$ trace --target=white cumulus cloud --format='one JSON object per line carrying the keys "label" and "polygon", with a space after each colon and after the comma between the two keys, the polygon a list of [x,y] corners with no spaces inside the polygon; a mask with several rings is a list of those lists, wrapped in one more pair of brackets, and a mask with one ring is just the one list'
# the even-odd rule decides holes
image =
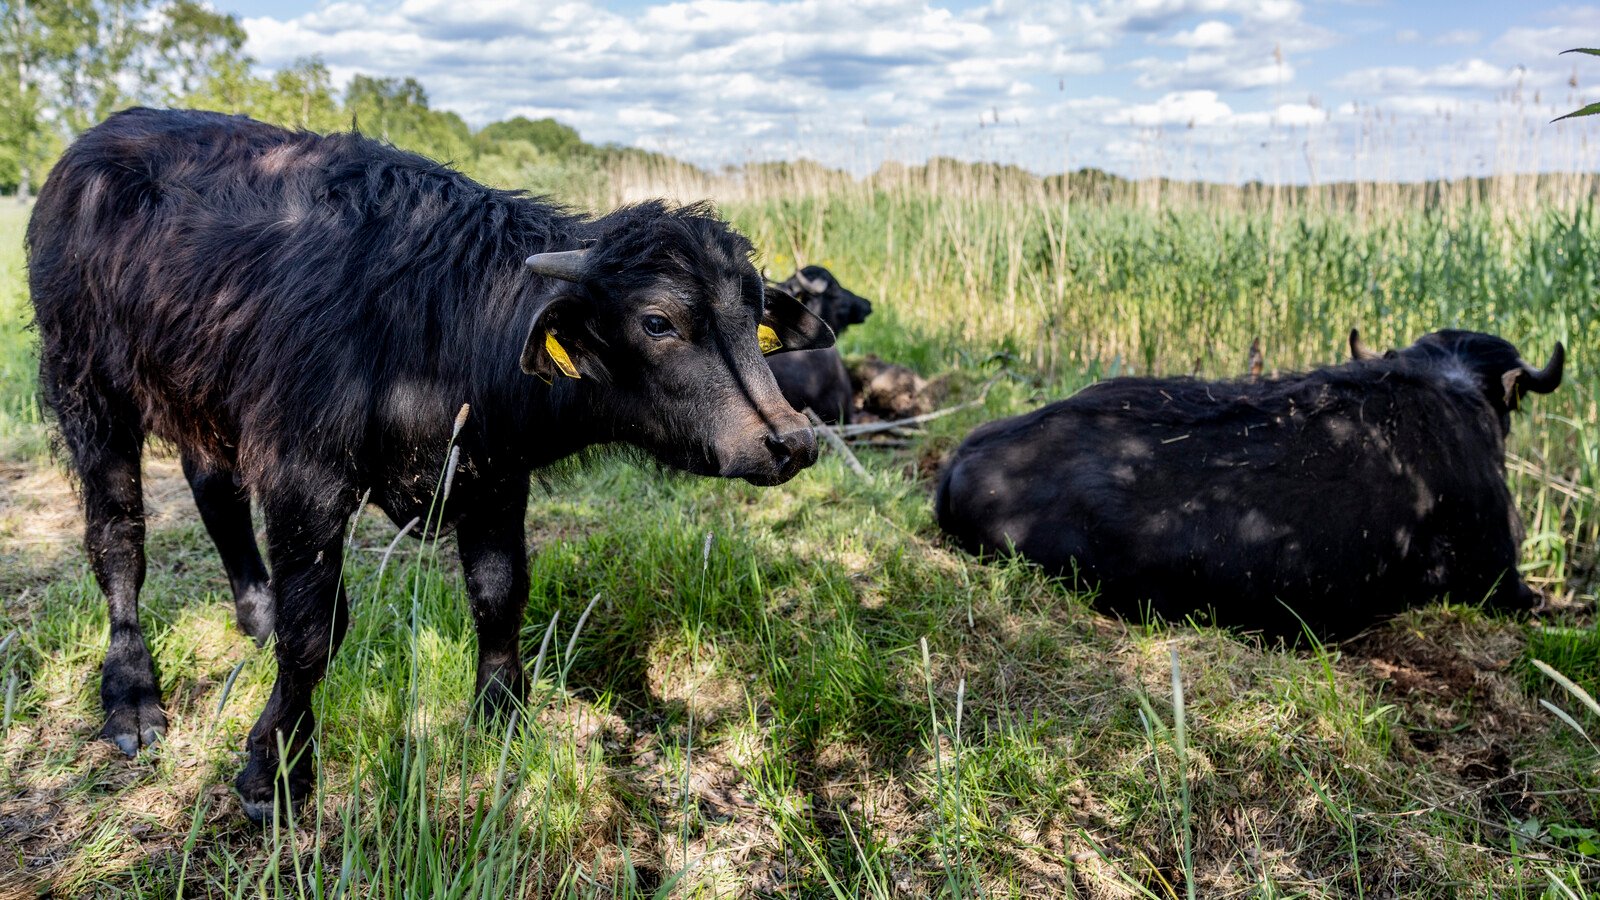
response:
{"label": "white cumulus cloud", "polygon": [[1103,120],[1109,124],[1128,124],[1145,127],[1168,125],[1208,125],[1231,117],[1233,113],[1229,105],[1219,99],[1217,92],[1208,90],[1196,90],[1169,93],[1152,103],[1134,105],[1108,114]]}
{"label": "white cumulus cloud", "polygon": [[1395,66],[1360,69],[1335,79],[1334,85],[1347,90],[1375,95],[1423,90],[1454,89],[1494,90],[1515,87],[1520,84],[1547,83],[1551,77],[1542,73],[1531,73],[1519,66],[1503,67],[1475,58],[1456,63],[1445,64],[1427,70],[1408,66]]}
{"label": "white cumulus cloud", "polygon": [[[977,0],[954,7],[949,0],[648,0],[622,7],[596,0],[324,0],[301,14],[247,17],[248,52],[266,72],[318,55],[341,83],[355,73],[417,77],[427,88],[433,105],[460,113],[473,126],[514,115],[552,116],[578,128],[586,140],[657,148],[705,165],[802,155],[863,172],[892,157],[914,162],[936,153],[1017,162],[1044,172],[1075,165],[1170,159],[1149,135],[1182,133],[1185,149],[1204,148],[1216,177],[1264,177],[1305,156],[1297,141],[1356,145],[1377,109],[1400,131],[1409,122],[1425,128],[1441,117],[1487,123],[1522,101],[1535,116],[1563,105],[1573,61],[1554,54],[1600,30],[1600,8],[1571,6],[1519,18],[1508,12],[1506,28],[1415,33],[1385,25],[1383,8],[1276,0]],[[1374,40],[1407,43],[1407,59],[1372,67],[1358,49]]]}
{"label": "white cumulus cloud", "polygon": [[1186,31],[1181,31],[1169,38],[1162,39],[1161,42],[1181,47],[1192,48],[1213,48],[1226,47],[1232,44],[1235,38],[1235,31],[1232,25],[1219,20],[1207,20]]}

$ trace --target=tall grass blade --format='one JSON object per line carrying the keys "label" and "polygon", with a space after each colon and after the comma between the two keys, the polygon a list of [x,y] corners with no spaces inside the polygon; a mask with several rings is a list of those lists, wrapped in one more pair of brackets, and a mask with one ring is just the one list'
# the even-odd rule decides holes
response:
{"label": "tall grass blade", "polygon": [[1191,802],[1189,784],[1187,778],[1187,737],[1185,703],[1178,651],[1174,646],[1170,651],[1172,692],[1174,715],[1173,744],[1177,757],[1182,823],[1184,870],[1186,893],[1189,900],[1196,900],[1193,855],[1193,834],[1191,820]]}
{"label": "tall grass blade", "polygon": [[1567,712],[1545,698],[1540,698],[1538,703],[1575,731],[1600,754],[1600,746],[1597,746],[1586,730]]}
{"label": "tall grass blade", "polygon": [[1600,717],[1600,704],[1586,690],[1546,663],[1538,659],[1531,659],[1530,662],[1535,668],[1565,689],[1595,715]]}

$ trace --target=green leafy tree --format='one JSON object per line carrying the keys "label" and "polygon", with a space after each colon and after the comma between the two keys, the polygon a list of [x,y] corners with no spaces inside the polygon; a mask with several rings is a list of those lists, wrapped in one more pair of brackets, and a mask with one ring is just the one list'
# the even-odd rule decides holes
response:
{"label": "green leafy tree", "polygon": [[1,158],[6,166],[7,186],[16,188],[19,198],[26,199],[38,175],[47,168],[59,143],[56,133],[71,126],[74,110],[89,94],[88,85],[112,55],[99,52],[92,47],[101,32],[101,18],[88,0],[0,0],[0,68],[5,69],[0,81],[0,110],[6,122],[0,124]]}
{"label": "green leafy tree", "polygon": [[153,50],[158,78],[163,78],[169,98],[178,99],[190,96],[215,72],[240,63],[240,51],[246,39],[246,33],[233,15],[218,12],[193,0],[174,0],[161,9],[162,25],[154,40]]}
{"label": "green leafy tree", "polygon": [[456,113],[431,108],[426,88],[416,79],[355,75],[341,97],[325,64],[318,58],[302,59],[265,77],[252,72],[253,61],[242,53],[247,35],[237,19],[198,0],[0,0],[0,190],[15,190],[25,198],[69,140],[119,108],[141,102],[240,113],[287,127],[322,132],[353,128],[404,148],[456,165],[492,183],[541,191],[596,190],[604,163],[624,160],[656,166],[683,165],[675,160],[629,148],[587,145],[575,129],[550,118],[516,117],[474,133]]}
{"label": "green leafy tree", "polygon": [[349,122],[339,103],[326,65],[318,58],[305,58],[265,79],[251,74],[249,59],[231,57],[219,61],[200,88],[182,100],[183,105],[231,113],[244,114],[263,121],[287,127],[322,132],[333,131],[348,126]]}
{"label": "green leafy tree", "polygon": [[325,64],[318,58],[297,61],[293,67],[279,71],[273,76],[270,91],[276,110],[271,120],[298,128],[316,131],[334,131],[345,125],[345,119],[333,87],[331,76]]}
{"label": "green leafy tree", "polygon": [[43,162],[41,141],[37,138],[43,122],[44,104],[40,83],[48,53],[47,44],[37,25],[37,10],[28,0],[0,0],[0,186],[17,191],[20,198],[27,198],[33,178]]}
{"label": "green leafy tree", "polygon": [[517,141],[530,145],[540,151],[560,159],[589,154],[594,149],[583,141],[576,130],[551,118],[532,120],[519,116],[511,119],[486,125],[475,137],[481,151],[492,152],[496,144]]}
{"label": "green leafy tree", "polygon": [[55,121],[69,139],[113,112],[141,98],[150,84],[151,73],[144,67],[144,52],[152,36],[140,25],[150,5],[149,0],[51,0],[38,4],[40,23],[49,45],[49,76],[43,83],[54,91],[48,99],[56,115]]}
{"label": "green leafy tree", "polygon": [[167,102],[186,95],[216,69],[237,60],[246,35],[233,16],[216,12],[193,0],[169,0],[158,7],[155,0],[0,0],[0,161],[0,186],[12,188],[25,200],[38,177],[71,138],[118,109],[136,102]]}
{"label": "green leafy tree", "polygon": [[454,113],[430,109],[424,87],[414,78],[380,78],[356,74],[346,90],[345,107],[352,121],[363,133],[380,138],[402,148],[445,161],[464,161],[472,156],[472,134],[465,122]]}

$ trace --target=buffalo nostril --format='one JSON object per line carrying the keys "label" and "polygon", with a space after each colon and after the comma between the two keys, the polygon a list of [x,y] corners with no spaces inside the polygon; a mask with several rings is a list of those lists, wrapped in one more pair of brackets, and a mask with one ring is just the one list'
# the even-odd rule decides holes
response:
{"label": "buffalo nostril", "polygon": [[815,457],[815,437],[812,431],[808,428],[769,435],[767,441],[775,465],[779,471],[789,471],[798,462],[800,467],[811,464]]}
{"label": "buffalo nostril", "polygon": [[792,450],[782,436],[776,435],[768,435],[767,442],[769,449],[772,454],[775,466],[780,470],[784,469],[792,456]]}

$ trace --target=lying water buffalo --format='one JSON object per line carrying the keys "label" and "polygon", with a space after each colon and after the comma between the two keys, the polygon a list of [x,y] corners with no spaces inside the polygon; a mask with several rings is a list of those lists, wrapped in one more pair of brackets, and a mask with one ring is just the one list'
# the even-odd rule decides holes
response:
{"label": "lying water buffalo", "polygon": [[1364,353],[1354,362],[1275,380],[1210,382],[1189,379],[1117,378],[1025,415],[981,426],[957,449],[943,472],[935,503],[940,526],[970,551],[1008,550],[1099,587],[1102,604],[1121,615],[1207,613],[1218,623],[1292,635],[1303,621],[1322,636],[1352,633],[1380,617],[1442,596],[1520,609],[1536,601],[1517,573],[1522,527],[1504,480],[1504,443],[1511,413],[1526,392],[1549,393],[1561,382],[1564,352],[1559,342],[1543,370],[1523,362],[1513,346],[1496,336],[1444,330],[1378,358]]}
{"label": "lying water buffalo", "polygon": [[[577,217],[520,194],[489,189],[439,164],[356,135],[294,133],[247,119],[203,112],[132,110],[110,117],[69,147],[41,191],[26,236],[41,349],[40,384],[81,483],[90,564],[109,602],[111,638],[102,678],[103,736],[131,755],[163,734],[167,722],[136,609],[145,570],[140,458],[147,435],[178,447],[201,514],[233,583],[241,627],[261,642],[275,629],[279,677],[248,742],[249,759],[236,784],[247,812],[258,820],[272,811],[280,740],[290,755],[289,795],[301,799],[313,784],[311,695],[347,628],[347,607],[340,576],[343,532],[364,492],[398,524],[428,513],[446,459],[457,459],[452,491],[433,519],[455,527],[478,637],[477,703],[501,714],[526,692],[517,636],[528,588],[524,519],[530,472],[590,445],[623,442],[688,471],[778,485],[814,461],[817,447],[807,422],[784,402],[758,346],[758,334],[794,350],[831,346],[828,326],[791,297],[763,287],[748,242],[705,208],[645,203],[596,218]],[[264,509],[271,586],[251,530],[251,494]],[[470,403],[456,458],[447,456],[454,419]]]}
{"label": "lying water buffalo", "polygon": [[[830,348],[776,356],[768,359],[783,395],[796,410],[811,408],[821,420],[830,423],[848,423],[854,403],[850,376],[837,349]],[[871,302],[844,288],[828,270],[819,266],[805,266],[779,286],[800,300],[831,327],[836,334],[850,326],[864,322],[872,310]]]}

